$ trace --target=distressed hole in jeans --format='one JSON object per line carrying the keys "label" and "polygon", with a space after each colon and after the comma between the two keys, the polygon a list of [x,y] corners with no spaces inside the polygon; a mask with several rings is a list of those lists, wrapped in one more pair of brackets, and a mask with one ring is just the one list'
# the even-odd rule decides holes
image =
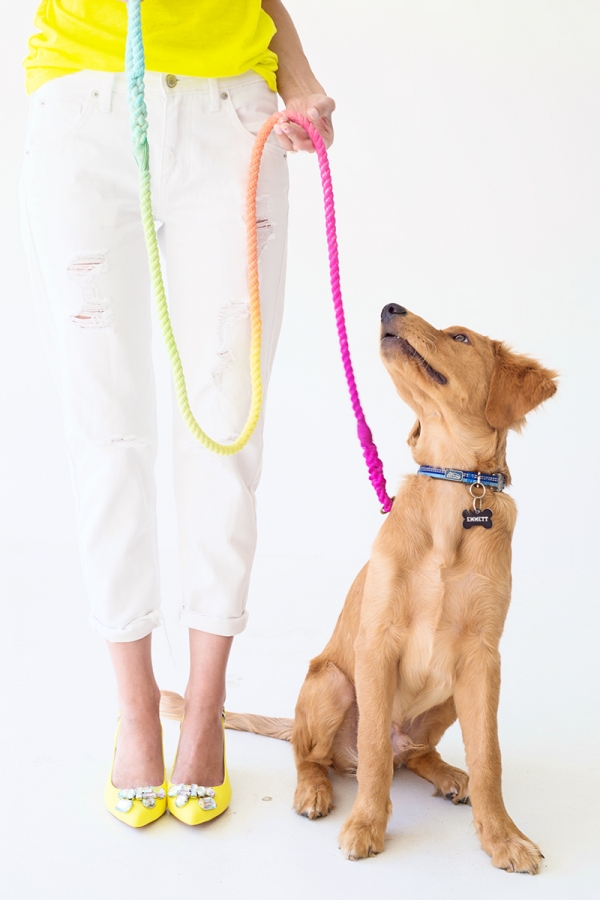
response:
{"label": "distressed hole in jeans", "polygon": [[271,220],[270,212],[270,208],[268,196],[257,197],[256,206],[257,247],[258,256],[260,257],[267,245],[274,236],[274,224]]}
{"label": "distressed hole in jeans", "polygon": [[215,385],[221,389],[225,374],[232,369],[236,361],[236,356],[233,349],[234,330],[237,324],[243,320],[248,318],[250,313],[249,300],[246,298],[242,300],[233,301],[219,309],[217,320],[217,361],[212,374]]}
{"label": "distressed hole in jeans", "polygon": [[71,322],[81,328],[108,331],[112,330],[111,325],[112,310],[110,300],[100,297],[95,278],[98,274],[107,272],[109,268],[106,250],[93,254],[76,256],[67,268],[69,276],[79,285],[82,297],[80,311],[76,314],[71,316]]}
{"label": "distressed hole in jeans", "polygon": [[132,446],[145,446],[144,442],[140,440],[136,434],[128,434],[124,435],[112,435],[107,442],[109,446],[114,446],[114,445],[123,447]]}

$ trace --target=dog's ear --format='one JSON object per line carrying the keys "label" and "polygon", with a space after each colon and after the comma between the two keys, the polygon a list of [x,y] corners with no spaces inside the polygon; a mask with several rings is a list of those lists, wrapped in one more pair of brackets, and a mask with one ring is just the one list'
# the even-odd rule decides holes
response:
{"label": "dog's ear", "polygon": [[495,342],[495,352],[496,358],[486,406],[486,418],[492,427],[501,429],[519,425],[524,416],[554,394],[557,388],[556,373],[543,367],[537,362],[529,357],[515,354],[500,342]]}
{"label": "dog's ear", "polygon": [[417,419],[412,429],[408,436],[407,441],[408,446],[412,449],[415,447],[418,440],[420,436],[421,430],[421,425],[419,420]]}

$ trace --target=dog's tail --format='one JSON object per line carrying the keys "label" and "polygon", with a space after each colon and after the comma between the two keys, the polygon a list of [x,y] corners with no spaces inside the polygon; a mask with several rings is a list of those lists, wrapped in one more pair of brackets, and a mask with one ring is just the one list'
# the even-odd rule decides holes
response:
{"label": "dog's tail", "polygon": [[[282,718],[276,718],[250,714],[240,714],[227,711],[225,725],[227,729],[253,733],[290,742],[294,723],[294,719]],[[183,719],[184,707],[184,700],[182,696],[172,691],[161,691],[160,715],[165,718],[179,720]]]}

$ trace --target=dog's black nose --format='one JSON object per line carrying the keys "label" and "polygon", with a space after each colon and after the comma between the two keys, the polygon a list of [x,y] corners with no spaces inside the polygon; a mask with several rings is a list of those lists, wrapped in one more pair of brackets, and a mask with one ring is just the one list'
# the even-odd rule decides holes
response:
{"label": "dog's black nose", "polygon": [[392,303],[387,305],[382,309],[381,316],[381,320],[385,323],[389,322],[392,317],[396,315],[400,315],[403,316],[407,314],[407,310],[403,307],[397,304]]}

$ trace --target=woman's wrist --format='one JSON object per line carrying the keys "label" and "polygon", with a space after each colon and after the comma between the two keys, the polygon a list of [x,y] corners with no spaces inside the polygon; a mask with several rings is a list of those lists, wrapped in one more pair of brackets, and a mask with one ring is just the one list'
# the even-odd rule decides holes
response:
{"label": "woman's wrist", "polygon": [[299,76],[297,73],[292,74],[281,69],[278,70],[277,77],[278,92],[285,104],[299,97],[314,95],[321,95],[326,96],[326,92],[322,86],[314,76],[307,63],[306,63],[307,72]]}

